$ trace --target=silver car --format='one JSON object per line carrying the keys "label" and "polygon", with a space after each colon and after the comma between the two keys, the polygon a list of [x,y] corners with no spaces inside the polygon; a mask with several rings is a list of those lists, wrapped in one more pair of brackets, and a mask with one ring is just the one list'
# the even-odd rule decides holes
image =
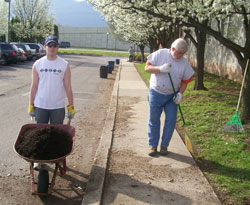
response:
{"label": "silver car", "polygon": [[46,53],[45,49],[43,45],[39,43],[27,43],[25,44],[29,45],[31,49],[36,49],[37,56],[36,59],[38,59],[46,55]]}

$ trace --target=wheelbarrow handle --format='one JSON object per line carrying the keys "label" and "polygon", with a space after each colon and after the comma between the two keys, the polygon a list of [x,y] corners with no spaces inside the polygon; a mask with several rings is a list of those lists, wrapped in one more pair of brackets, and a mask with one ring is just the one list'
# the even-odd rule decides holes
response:
{"label": "wheelbarrow handle", "polygon": [[72,124],[71,123],[71,118],[69,118],[67,124],[68,125]]}

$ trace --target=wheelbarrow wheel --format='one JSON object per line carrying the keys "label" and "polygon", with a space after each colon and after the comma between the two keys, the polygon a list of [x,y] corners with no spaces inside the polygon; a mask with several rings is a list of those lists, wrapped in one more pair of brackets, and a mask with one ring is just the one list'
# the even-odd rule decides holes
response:
{"label": "wheelbarrow wheel", "polygon": [[40,169],[38,177],[37,190],[38,193],[48,193],[49,181],[49,175],[48,170],[44,169]]}

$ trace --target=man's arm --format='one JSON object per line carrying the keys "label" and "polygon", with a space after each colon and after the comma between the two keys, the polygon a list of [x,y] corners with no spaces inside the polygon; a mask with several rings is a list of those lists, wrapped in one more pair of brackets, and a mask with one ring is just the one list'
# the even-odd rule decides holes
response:
{"label": "man's arm", "polygon": [[160,73],[160,67],[159,66],[155,66],[153,65],[148,61],[147,60],[145,67],[145,71],[149,73],[153,73],[157,74]]}
{"label": "man's arm", "polygon": [[169,73],[171,69],[171,64],[167,63],[163,64],[164,65],[158,66],[152,65],[148,60],[146,63],[145,70],[146,72],[151,73],[158,74],[162,72],[163,73]]}
{"label": "man's arm", "polygon": [[182,80],[179,91],[173,99],[176,104],[180,104],[182,99],[182,96],[186,89],[187,88],[187,84],[193,80],[193,77],[191,77],[187,80]]}
{"label": "man's arm", "polygon": [[182,80],[179,91],[180,92],[183,94],[187,87],[188,83],[189,83],[193,80],[193,76],[192,76],[187,80]]}
{"label": "man's arm", "polygon": [[36,70],[35,66],[33,66],[32,71],[32,81],[30,91],[30,99],[29,101],[30,105],[34,105],[34,101],[38,86],[39,79],[38,74]]}
{"label": "man's arm", "polygon": [[64,83],[65,89],[68,100],[69,105],[73,105],[73,95],[71,83],[71,73],[69,63],[65,72],[64,81]]}
{"label": "man's arm", "polygon": [[182,95],[184,93],[187,87],[187,83],[182,82],[180,87],[179,91]]}

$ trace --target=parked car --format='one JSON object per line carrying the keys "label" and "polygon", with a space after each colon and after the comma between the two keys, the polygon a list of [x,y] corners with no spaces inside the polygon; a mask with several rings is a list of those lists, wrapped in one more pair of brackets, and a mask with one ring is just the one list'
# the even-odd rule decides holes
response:
{"label": "parked car", "polygon": [[46,51],[43,45],[39,43],[25,43],[32,49],[36,49],[37,55],[36,59],[38,59],[46,55]]}
{"label": "parked car", "polygon": [[40,47],[40,48],[39,52],[41,57],[45,56],[46,54],[46,49],[45,48],[42,44],[38,43],[38,44]]}
{"label": "parked car", "polygon": [[0,45],[2,53],[3,60],[5,65],[7,65],[11,63],[17,63],[18,60],[16,51],[14,47],[9,43],[4,42],[0,42]]}
{"label": "parked car", "polygon": [[21,62],[23,62],[27,60],[27,55],[26,57],[25,52],[22,48],[18,48]]}
{"label": "parked car", "polygon": [[70,42],[60,42],[60,48],[69,48],[71,46]]}
{"label": "parked car", "polygon": [[[26,55],[27,60],[32,60],[33,57],[31,49],[29,46],[29,45],[22,43],[11,43],[14,44],[19,48],[21,48],[24,52],[25,57]],[[33,51],[35,56],[35,49]]]}
{"label": "parked car", "polygon": [[4,60],[3,59],[1,47],[0,48],[0,65],[4,63]]}
{"label": "parked car", "polygon": [[16,45],[12,44],[11,44],[13,47],[15,51],[17,58],[17,62],[19,62],[23,61],[23,54]]}

